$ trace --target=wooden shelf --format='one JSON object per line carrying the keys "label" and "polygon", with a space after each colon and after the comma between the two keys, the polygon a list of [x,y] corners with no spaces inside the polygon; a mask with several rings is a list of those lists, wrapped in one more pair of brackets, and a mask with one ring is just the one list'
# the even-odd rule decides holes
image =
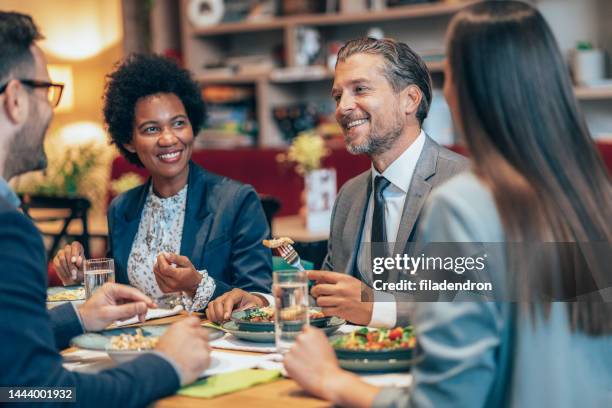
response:
{"label": "wooden shelf", "polygon": [[250,21],[218,24],[213,26],[193,29],[193,34],[197,36],[208,36],[265,31],[270,31],[286,29],[297,26],[307,25],[314,26],[344,25],[368,22],[375,22],[451,15],[472,2],[449,4],[443,3],[421,4],[389,8],[381,11],[371,11],[355,13],[333,13],[275,17],[265,21]]}
{"label": "wooden shelf", "polygon": [[607,99],[612,100],[612,86],[598,87],[588,87],[580,86],[574,88],[575,94],[578,99],[583,100],[605,100]]}
{"label": "wooden shelf", "polygon": [[[313,72],[304,71],[303,73],[292,74],[285,77],[277,73],[282,73],[282,69],[278,69],[267,73],[263,73],[255,75],[251,74],[202,74],[197,76],[196,80],[203,84],[245,84],[254,83],[260,81],[268,81],[272,83],[292,83],[318,81],[326,81],[333,80],[334,74],[333,70],[313,70]],[[431,73],[443,73],[443,61],[426,62]]]}
{"label": "wooden shelf", "polygon": [[388,8],[381,11],[373,11],[354,13],[340,13],[317,15],[310,15],[300,16],[290,19],[290,24],[297,25],[328,26],[326,25],[343,25],[359,23],[387,21],[452,15],[474,1],[451,4],[441,3],[419,4]]}
{"label": "wooden shelf", "polygon": [[195,77],[198,82],[202,84],[253,84],[259,81],[267,80],[269,75],[268,73],[264,73],[260,74],[202,74]]}
{"label": "wooden shelf", "polygon": [[275,17],[277,18],[262,21],[244,22],[222,23],[208,27],[202,28],[194,28],[193,33],[198,36],[210,36],[228,34],[245,33],[249,32],[283,30],[287,25],[287,24],[283,18]]}

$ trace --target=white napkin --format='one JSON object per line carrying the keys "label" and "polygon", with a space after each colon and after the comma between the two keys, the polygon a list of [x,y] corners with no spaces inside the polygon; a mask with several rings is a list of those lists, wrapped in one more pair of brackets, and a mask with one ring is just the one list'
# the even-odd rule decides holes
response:
{"label": "white napkin", "polygon": [[256,368],[266,360],[266,356],[250,356],[242,354],[237,354],[213,350],[211,353],[211,364],[205,371],[201,373],[199,377],[204,377],[241,370],[243,369]]}
{"label": "white napkin", "polygon": [[[148,309],[145,319],[146,320],[156,319],[175,315],[179,314],[183,309],[182,305],[178,305],[171,309],[160,309],[162,308],[154,309]],[[116,327],[120,327],[132,324],[139,323],[138,317],[135,316],[131,318],[123,321],[116,321],[113,326]]]}
{"label": "white napkin", "polygon": [[107,353],[103,351],[99,351],[82,349],[78,349],[68,352],[62,353],[63,360],[66,362],[73,362],[77,361],[82,362],[100,359],[103,358],[109,358]]}
{"label": "white napkin", "polygon": [[412,381],[412,375],[409,373],[390,373],[386,374],[376,374],[360,375],[361,378],[366,382],[372,385],[380,387],[390,386],[399,387],[407,387],[411,385]]}
{"label": "white napkin", "polygon": [[[361,374],[357,373],[361,378],[361,379],[370,384],[381,387],[389,386],[402,387],[408,387],[412,382],[412,375],[409,373],[393,373],[371,374]],[[257,368],[264,369],[279,369],[284,377],[289,377],[283,366],[283,356],[280,354],[269,354],[262,359],[257,366]]]}
{"label": "white napkin", "polygon": [[227,333],[227,334],[219,339],[210,342],[210,346],[214,348],[223,349],[243,351],[247,351],[263,353],[276,353],[276,347],[274,342],[266,343],[258,343],[240,340],[231,334]]}
{"label": "white napkin", "polygon": [[63,359],[63,364],[64,368],[70,371],[74,371],[90,373],[96,373],[100,371],[114,366],[115,365],[106,352],[81,349],[79,349],[66,353],[62,353]]}
{"label": "white napkin", "polygon": [[344,325],[338,329],[337,333],[340,334],[348,334],[356,330],[367,326],[361,326],[349,324],[346,324]]}

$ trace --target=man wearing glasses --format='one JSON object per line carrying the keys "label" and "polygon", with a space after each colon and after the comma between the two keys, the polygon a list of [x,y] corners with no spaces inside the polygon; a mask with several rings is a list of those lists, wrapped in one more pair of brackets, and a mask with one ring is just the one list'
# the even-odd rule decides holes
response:
{"label": "man wearing glasses", "polygon": [[[7,128],[3,128],[3,134],[11,124],[16,127],[19,118],[14,116],[18,114],[17,108],[22,104],[29,107],[27,114],[28,119],[20,129],[15,131],[14,143],[9,143],[5,151],[4,178],[8,180],[13,176],[25,172],[46,169],[47,161],[43,146],[44,135],[52,118],[52,109],[58,105],[61,98],[64,85],[51,83],[46,67],[46,58],[38,46],[32,46],[30,56],[25,56],[21,62],[22,68],[17,71],[24,77],[14,78],[8,78],[0,88],[0,93],[5,95],[5,106],[8,119]],[[5,65],[5,60],[11,57],[11,55],[3,55],[1,64]],[[36,78],[41,79],[31,79],[27,77]]]}
{"label": "man wearing glasses", "polygon": [[18,392],[18,387],[43,387],[62,388],[65,393],[55,394],[76,399],[56,402],[76,402],[80,406],[144,406],[153,400],[172,394],[182,385],[194,381],[210,362],[207,334],[197,318],[186,319],[174,325],[161,337],[155,350],[118,367],[95,375],[75,373],[65,370],[58,350],[67,347],[71,338],[86,331],[101,330],[113,322],[137,315],[142,319],[153,302],[138,290],[124,285],[108,284],[97,290],[88,301],[76,308],[71,302],[46,311],[46,258],[42,240],[36,228],[28,218],[18,211],[19,200],[6,181],[13,177],[32,170],[45,169],[47,160],[43,147],[44,136],[52,118],[53,109],[60,101],[63,85],[52,83],[47,72],[45,55],[35,43],[41,37],[31,18],[23,14],[0,12],[0,340],[0,405],[7,400],[8,387]]}
{"label": "man wearing glasses", "polygon": [[[25,79],[15,79],[24,85],[33,88],[43,88],[47,89],[47,98],[49,102],[53,108],[57,107],[61,99],[62,94],[64,86],[64,84],[58,83],[54,83],[46,81],[42,81]],[[4,92],[8,86],[10,81],[0,87],[0,94]]]}

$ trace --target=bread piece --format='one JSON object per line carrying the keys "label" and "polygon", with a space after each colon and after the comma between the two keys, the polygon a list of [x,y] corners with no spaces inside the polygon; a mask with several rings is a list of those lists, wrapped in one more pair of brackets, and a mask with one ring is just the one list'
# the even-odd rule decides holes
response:
{"label": "bread piece", "polygon": [[263,240],[263,245],[269,248],[273,249],[278,248],[285,245],[290,245],[294,244],[294,242],[291,238],[285,237],[279,237],[281,238],[277,238],[269,240]]}

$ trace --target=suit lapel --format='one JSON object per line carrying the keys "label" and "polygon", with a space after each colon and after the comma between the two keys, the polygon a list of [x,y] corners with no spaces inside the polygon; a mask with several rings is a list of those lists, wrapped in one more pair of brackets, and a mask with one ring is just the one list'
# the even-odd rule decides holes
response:
{"label": "suit lapel", "polygon": [[180,254],[188,257],[196,269],[202,269],[202,259],[204,246],[208,239],[213,218],[211,213],[207,207],[207,197],[208,180],[206,172],[191,162],[188,180],[188,187],[185,214],[182,234]]}
{"label": "suit lapel", "polygon": [[426,140],[416,166],[407,194],[394,247],[393,255],[401,254],[405,251],[408,241],[413,230],[422,208],[431,190],[432,186],[427,180],[435,174],[438,155],[438,145],[426,135]]}
{"label": "suit lapel", "polygon": [[349,242],[354,242],[352,250],[344,272],[353,276],[353,270],[358,269],[362,282],[369,282],[370,278],[363,273],[357,266],[357,256],[359,252],[364,225],[365,218],[367,210],[367,205],[371,192],[372,176],[371,170],[366,178],[365,176],[366,188],[359,189],[359,191],[354,198],[353,204],[347,217],[345,231],[347,236],[343,237]]}
{"label": "suit lapel", "polygon": [[151,184],[151,177],[147,182],[141,186],[139,191],[136,194],[136,199],[129,201],[122,214],[118,214],[117,218],[119,222],[115,222],[113,229],[113,256],[120,265],[124,265],[124,268],[118,268],[117,272],[126,276],[117,276],[117,281],[122,282],[128,282],[127,269],[128,258],[139,226],[142,213]]}

